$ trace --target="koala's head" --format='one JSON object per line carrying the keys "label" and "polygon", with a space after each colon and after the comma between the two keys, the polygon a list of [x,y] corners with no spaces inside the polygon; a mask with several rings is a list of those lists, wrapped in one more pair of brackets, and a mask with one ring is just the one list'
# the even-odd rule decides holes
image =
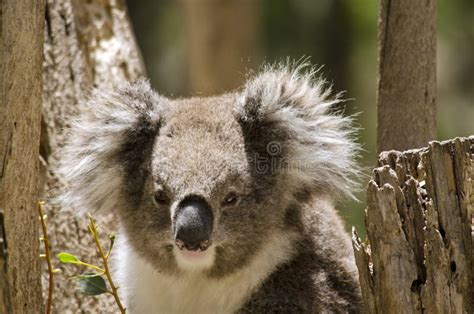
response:
{"label": "koala's head", "polygon": [[300,204],[310,197],[331,197],[342,194],[350,195],[357,169],[354,160],[358,147],[351,139],[351,120],[332,109],[337,100],[328,100],[329,92],[324,90],[324,82],[314,79],[314,73],[300,73],[302,69],[281,66],[267,69],[260,74],[250,78],[242,90],[217,97],[170,100],[155,93],[145,80],[123,85],[111,91],[95,91],[82,109],[82,115],[72,128],[70,139],[62,156],[61,168],[69,186],[63,200],[67,205],[80,209],[116,212],[130,243],[138,253],[160,271],[172,273],[199,270],[216,277],[225,276],[244,266],[270,243],[276,251],[281,248],[271,242],[276,236],[298,231]]}

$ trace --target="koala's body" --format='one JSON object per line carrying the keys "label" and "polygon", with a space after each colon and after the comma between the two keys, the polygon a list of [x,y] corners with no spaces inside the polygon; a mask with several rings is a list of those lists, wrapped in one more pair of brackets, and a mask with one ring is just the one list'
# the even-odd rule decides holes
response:
{"label": "koala's body", "polygon": [[314,73],[302,74],[288,66],[277,66],[266,70],[250,79],[242,90],[215,97],[170,100],[154,93],[146,81],[125,84],[109,92],[96,91],[85,104],[82,115],[74,125],[62,159],[61,169],[69,183],[69,189],[62,201],[72,207],[116,212],[121,226],[118,245],[117,279],[129,313],[262,313],[283,312],[309,313],[332,312],[359,312],[361,308],[360,292],[349,238],[331,202],[340,194],[350,195],[358,169],[354,161],[358,148],[351,138],[353,133],[350,119],[330,109],[338,100],[326,100],[330,92],[324,91],[322,82],[313,80]]}

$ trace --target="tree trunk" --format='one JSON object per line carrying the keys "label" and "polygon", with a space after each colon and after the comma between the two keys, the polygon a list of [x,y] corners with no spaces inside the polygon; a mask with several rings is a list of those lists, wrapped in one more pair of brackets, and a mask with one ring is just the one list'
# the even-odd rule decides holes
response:
{"label": "tree trunk", "polygon": [[[65,186],[56,173],[57,151],[62,145],[68,125],[77,114],[77,104],[92,87],[104,88],[124,79],[133,80],[145,74],[139,51],[136,45],[123,0],[95,0],[91,1],[73,0],[47,0],[45,42],[44,48],[45,60],[44,65],[43,122],[41,147],[42,157],[47,168],[43,182],[48,192],[46,198],[56,194]],[[49,217],[47,221],[54,255],[61,251],[65,251],[75,254],[84,261],[100,264],[94,242],[87,230],[87,218],[76,218],[71,208],[60,208],[49,206],[45,209]],[[112,297],[104,294],[99,297],[89,297],[76,292],[75,283],[67,278],[84,270],[71,266],[61,267],[54,257],[55,266],[63,269],[63,273],[56,275],[55,297],[53,302],[55,313],[115,313],[116,307]],[[99,226],[103,241],[107,245],[109,231],[117,229],[111,216],[104,217],[97,214],[95,218]],[[45,270],[43,278],[43,291],[47,290],[47,275]]]}
{"label": "tree trunk", "polygon": [[253,68],[261,62],[261,51],[260,28],[259,22],[261,18],[261,1],[254,0],[227,1],[223,0],[181,0],[186,24],[189,76],[189,90],[200,95],[210,95],[224,92],[236,88],[242,83],[246,73],[246,68]]}
{"label": "tree trunk", "polygon": [[37,203],[38,187],[37,183],[41,112],[42,74],[42,52],[44,21],[44,1],[2,0],[0,9],[1,31],[0,63],[1,61],[0,120],[0,235],[1,242],[0,253],[0,313],[42,313],[43,303],[41,292]]}
{"label": "tree trunk", "polygon": [[362,244],[355,231],[353,235],[353,243],[363,296],[368,313],[474,313],[473,261],[473,236],[471,230],[474,208],[474,136],[469,138],[457,138],[451,141],[441,142],[431,142],[427,148],[402,152],[393,151],[382,153],[379,160],[379,167],[374,170],[374,177],[369,183],[367,194],[366,224],[368,237],[368,242]]}
{"label": "tree trunk", "polygon": [[391,149],[400,150],[424,147],[428,141],[436,139],[436,0],[419,1],[407,0],[380,0],[379,23],[379,70],[377,100],[378,117],[377,138],[377,153]]}

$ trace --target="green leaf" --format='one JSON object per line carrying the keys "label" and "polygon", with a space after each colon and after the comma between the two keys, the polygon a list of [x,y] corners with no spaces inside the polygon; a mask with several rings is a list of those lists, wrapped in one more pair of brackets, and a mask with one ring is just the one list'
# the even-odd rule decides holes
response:
{"label": "green leaf", "polygon": [[63,263],[76,263],[81,261],[75,256],[71,254],[63,252],[62,252],[58,254],[57,255],[57,256],[60,262]]}
{"label": "green leaf", "polygon": [[106,283],[104,279],[99,275],[95,273],[91,272],[86,272],[81,275],[77,277],[78,283],[78,288],[81,293],[92,296],[99,295],[108,292]]}

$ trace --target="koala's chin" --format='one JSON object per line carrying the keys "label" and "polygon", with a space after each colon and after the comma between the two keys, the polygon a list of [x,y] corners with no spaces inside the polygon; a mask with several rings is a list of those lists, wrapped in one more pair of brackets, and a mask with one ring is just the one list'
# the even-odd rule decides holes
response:
{"label": "koala's chin", "polygon": [[116,274],[128,313],[333,313],[354,313],[363,311],[350,239],[333,205],[340,196],[352,196],[360,171],[355,160],[360,149],[354,140],[352,121],[333,106],[341,101],[333,99],[323,80],[316,78],[313,68],[285,64],[266,68],[263,72],[250,78],[242,89],[218,96],[184,99],[169,99],[156,93],[145,80],[124,84],[110,91],[96,90],[83,104],[61,158],[61,172],[69,188],[62,198],[64,206],[112,212],[118,217],[121,227],[116,250],[118,266]]}

